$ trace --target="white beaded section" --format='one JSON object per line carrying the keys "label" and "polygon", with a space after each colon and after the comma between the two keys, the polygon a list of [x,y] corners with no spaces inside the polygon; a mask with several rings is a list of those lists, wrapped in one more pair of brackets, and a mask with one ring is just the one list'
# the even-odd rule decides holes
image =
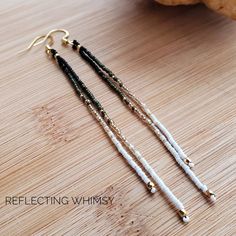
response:
{"label": "white beaded section", "polygon": [[[137,104],[145,114],[143,114],[144,117],[145,115],[149,118],[151,122],[155,124],[160,131],[165,135],[168,141],[176,150],[182,160],[183,158],[184,162],[187,158],[187,156],[181,148],[174,139],[170,133],[161,122],[157,119],[155,115],[151,113],[146,104],[141,102],[135,95],[135,94],[130,91],[129,90],[118,78],[118,81],[113,79],[115,78],[114,77],[110,77],[110,79],[114,81],[127,96]],[[194,167],[194,163],[190,162],[191,163],[184,163],[192,168]],[[122,84],[122,86],[119,86],[119,84]]]}
{"label": "white beaded section", "polygon": [[177,143],[174,139],[170,133],[166,128],[157,118],[147,107],[146,104],[142,103],[139,104],[141,104],[141,108],[143,108],[143,109],[152,121],[160,130],[167,138],[171,145],[174,147],[181,158],[181,159],[185,160],[184,159],[188,157],[187,156],[182,149]]}
{"label": "white beaded section", "polygon": [[117,149],[122,155],[126,160],[128,163],[136,172],[141,178],[146,185],[151,181],[143,171],[137,164],[133,159],[127,152],[123,147],[114,134],[110,129],[105,123],[106,122],[101,122],[103,127],[107,134],[110,138]]}
{"label": "white beaded section", "polygon": [[[179,201],[171,191],[165,184],[162,179],[158,176],[154,170],[142,156],[140,152],[136,150],[134,146],[127,141],[124,136],[120,135],[126,144],[127,145],[128,145],[130,150],[134,153],[136,157],[140,162],[148,173],[152,176],[157,185],[166,196],[173,205],[179,210],[184,209],[184,208],[183,204]],[[147,186],[149,182],[152,182],[150,180],[143,171],[136,163],[123,147],[112,131],[105,122],[100,116],[92,107],[90,104],[89,106],[88,106],[107,134],[110,138],[117,149],[127,161],[128,163],[136,172]],[[152,188],[151,192],[154,193],[156,192],[156,188]]]}
{"label": "white beaded section", "polygon": [[154,131],[162,141],[165,146],[170,152],[172,154],[176,161],[182,168],[192,181],[201,191],[205,193],[208,189],[207,186],[202,183],[194,173],[189,166],[185,164],[185,162],[181,159],[179,155],[173,147],[167,140],[166,138],[154,124],[152,124],[152,127]]}
{"label": "white beaded section", "polygon": [[187,158],[187,156],[181,148],[174,139],[170,133],[161,122],[157,119],[155,115],[151,113],[146,104],[141,102],[135,95],[136,94],[131,93],[125,85],[123,83],[123,85],[121,88],[124,93],[138,105],[145,114],[150,120],[151,122],[155,124],[160,131],[165,135],[168,141],[176,150],[180,156],[180,158],[184,160],[185,161],[186,159],[190,161],[189,163],[185,163],[185,164],[190,166],[190,168],[192,168],[194,167],[194,163],[191,162],[190,159]]}
{"label": "white beaded section", "polygon": [[151,183],[151,181],[148,177],[127,152],[118,140],[115,135],[110,129],[100,116],[93,108],[91,105],[88,105],[88,107],[94,116],[98,121],[105,131],[113,143],[114,145],[121,154],[132,168],[133,168],[140,177],[145,184],[147,186],[150,181]]}
{"label": "white beaded section", "polygon": [[182,150],[174,140],[170,133],[167,130],[157,119],[151,112],[144,103],[140,102],[140,100],[136,98],[137,97],[133,94],[123,85],[122,90],[126,93],[129,98],[133,99],[141,108],[151,119],[152,123],[149,124],[155,133],[163,143],[165,146],[173,156],[178,164],[183,168],[185,172],[196,186],[205,194],[208,189],[207,186],[202,183],[190,168],[193,166],[193,162],[191,166],[185,164],[184,159],[187,157]]}
{"label": "white beaded section", "polygon": [[183,209],[184,207],[183,205],[176,197],[171,191],[165,184],[162,179],[158,176],[156,172],[149,164],[141,154],[138,150],[136,150],[132,144],[130,144],[130,148],[140,162],[143,166],[145,170],[149,173],[157,185],[161,190],[167,197],[172,204],[179,210]]}

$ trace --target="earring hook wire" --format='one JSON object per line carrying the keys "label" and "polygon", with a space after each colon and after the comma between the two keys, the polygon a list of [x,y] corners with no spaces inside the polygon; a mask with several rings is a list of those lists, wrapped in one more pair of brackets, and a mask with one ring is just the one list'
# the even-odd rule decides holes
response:
{"label": "earring hook wire", "polygon": [[62,40],[62,42],[64,45],[71,44],[71,41],[69,41],[69,32],[67,30],[63,29],[54,29],[50,31],[49,31],[44,38],[44,39],[35,44],[35,46],[44,42],[50,37],[53,35],[51,34],[60,33],[64,33],[64,35],[61,40]]}
{"label": "earring hook wire", "polygon": [[[35,37],[28,47],[27,48],[22,50],[18,52],[19,53],[17,54],[22,53],[26,51],[29,51],[31,48],[43,43],[44,42],[47,40],[49,40],[48,44],[46,46],[46,50],[51,49],[49,48],[53,45],[54,41],[52,36],[50,35],[47,36],[47,35],[42,35],[40,36]],[[37,40],[38,42],[41,38],[45,38],[44,39],[37,43]],[[46,39],[46,36],[48,37]]]}

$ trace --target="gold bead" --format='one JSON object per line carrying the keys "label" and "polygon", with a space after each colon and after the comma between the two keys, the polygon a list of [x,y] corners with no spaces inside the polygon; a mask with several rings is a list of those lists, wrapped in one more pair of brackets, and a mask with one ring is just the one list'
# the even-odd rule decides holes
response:
{"label": "gold bead", "polygon": [[147,186],[150,190],[155,187],[154,183],[152,182],[148,182]]}
{"label": "gold bead", "polygon": [[194,166],[194,163],[190,160],[192,159],[186,158],[184,158],[184,160],[185,164],[189,166],[191,168],[195,167]]}
{"label": "gold bead", "polygon": [[208,189],[205,193],[208,197],[214,196],[215,197],[216,197],[215,193],[212,191]]}
{"label": "gold bead", "polygon": [[184,158],[184,162],[187,164],[191,163],[192,161],[188,158]]}
{"label": "gold bead", "polygon": [[183,217],[187,216],[187,214],[186,210],[182,209],[183,210],[179,210],[179,212],[178,212],[181,217]]}

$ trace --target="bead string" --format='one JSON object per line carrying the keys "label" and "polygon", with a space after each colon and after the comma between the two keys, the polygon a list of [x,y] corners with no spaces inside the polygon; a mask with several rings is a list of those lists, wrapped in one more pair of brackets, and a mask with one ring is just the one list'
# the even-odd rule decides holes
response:
{"label": "bead string", "polygon": [[[178,210],[178,212],[184,222],[188,222],[189,219],[183,205],[175,196],[171,191],[164,183],[154,170],[142,156],[140,152],[131,144],[127,140],[122,134],[116,125],[113,120],[111,120],[101,105],[90,91],[86,86],[80,79],[66,61],[53,49],[51,49],[50,52],[52,56],[57,62],[57,63],[61,69],[70,81],[72,85],[76,92],[79,96],[82,101],[87,107],[91,113],[97,120],[103,128],[118,150],[126,160],[129,164],[136,172],[153,194],[156,190],[153,184],[143,171],[126,151],[116,137],[115,134],[120,138],[125,145],[140,162],[146,170],[156,182],[158,186],[161,190],[167,197],[170,201]],[[95,106],[96,110],[92,107]]]}
{"label": "bead string", "polygon": [[[93,68],[100,77],[107,83],[110,88],[114,90],[117,94],[128,107],[137,114],[139,118],[149,125],[149,126],[159,138],[172,155],[176,161],[182,168],[192,181],[195,185],[200,190],[213,201],[215,201],[215,195],[206,185],[201,182],[191,169],[193,163],[187,157],[182,150],[176,143],[171,135],[167,130],[157,119],[150,111],[145,104],[139,101],[127,88],[120,79],[119,79],[104,65],[90,52],[84,47],[79,44],[75,39],[72,43],[72,47],[74,50],[79,49],[79,52],[82,58],[86,60]],[[130,98],[141,108],[141,112],[129,99]],[[103,72],[104,70],[107,74],[107,75]]]}

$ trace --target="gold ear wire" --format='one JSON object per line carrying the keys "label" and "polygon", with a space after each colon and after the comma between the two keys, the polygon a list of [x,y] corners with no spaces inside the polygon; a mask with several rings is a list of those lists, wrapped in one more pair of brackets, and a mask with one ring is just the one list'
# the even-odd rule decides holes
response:
{"label": "gold ear wire", "polygon": [[[54,42],[53,38],[50,34],[49,36],[45,35],[40,35],[42,36],[37,36],[30,44],[27,48],[22,50],[18,52],[18,54],[29,50],[33,47],[38,45],[44,42],[48,39],[49,39],[49,43],[44,47],[46,47],[46,51],[50,49]],[[37,41],[41,39],[41,38],[45,38],[43,40],[37,43]]]}
{"label": "gold ear wire", "polygon": [[69,44],[73,44],[71,43],[73,42],[69,41],[68,37],[69,39],[69,32],[67,30],[63,29],[54,29],[50,31],[49,31],[47,35],[45,36],[43,40],[35,44],[35,46],[44,42],[50,37],[51,37],[52,34],[56,33],[61,32],[65,34],[62,38],[62,40],[61,38],[63,44],[65,45]]}

